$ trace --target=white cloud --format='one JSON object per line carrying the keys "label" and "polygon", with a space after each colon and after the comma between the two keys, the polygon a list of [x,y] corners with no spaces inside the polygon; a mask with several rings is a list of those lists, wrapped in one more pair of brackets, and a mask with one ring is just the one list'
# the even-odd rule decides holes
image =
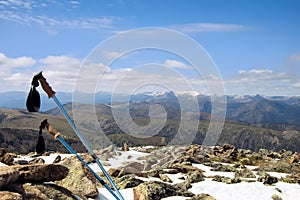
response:
{"label": "white cloud", "polygon": [[248,30],[251,28],[243,25],[235,24],[209,23],[187,23],[189,24],[184,24],[174,25],[170,27],[172,28],[185,33],[189,33],[208,32],[228,32],[241,31]]}
{"label": "white cloud", "polygon": [[120,20],[120,18],[111,16],[112,17],[96,17],[92,18],[70,19],[59,19],[53,18],[46,16],[32,16],[24,13],[20,13],[9,11],[5,10],[7,11],[0,11],[0,19],[14,22],[16,23],[30,26],[35,25],[41,26],[48,29],[52,28],[67,29],[86,29],[95,30],[103,28],[109,29],[114,28],[114,24],[115,22]]}
{"label": "white cloud", "polygon": [[293,84],[293,86],[299,89],[300,87],[300,82]]}
{"label": "white cloud", "polygon": [[186,64],[176,60],[172,60],[166,59],[168,60],[165,60],[164,64],[169,67],[173,68],[184,69],[191,69],[192,67]]}
{"label": "white cloud", "polygon": [[275,95],[294,95],[297,93],[296,88],[297,84],[292,76],[289,75],[289,74],[268,69],[252,69],[250,70],[239,70],[236,76],[230,78],[225,80],[225,84],[228,94],[254,94]]}
{"label": "white cloud", "polygon": [[119,57],[123,54],[122,53],[114,51],[104,51],[103,53],[105,57],[107,57],[109,59],[114,59]]}
{"label": "white cloud", "polygon": [[268,80],[273,81],[271,80],[278,81],[285,80],[290,77],[285,73],[275,72],[269,69],[252,69],[248,71],[244,70],[239,70],[238,73],[237,77],[235,77],[235,81],[270,81]]}
{"label": "white cloud", "polygon": [[8,58],[5,54],[1,53],[0,54],[0,66],[1,70],[7,70],[15,68],[19,68],[22,67],[22,68],[31,66],[35,64],[36,62],[33,58],[25,56],[20,57],[16,58]]}
{"label": "white cloud", "polygon": [[25,8],[31,10],[35,3],[34,1],[28,0],[1,0],[0,3],[2,5],[6,7],[13,8]]}

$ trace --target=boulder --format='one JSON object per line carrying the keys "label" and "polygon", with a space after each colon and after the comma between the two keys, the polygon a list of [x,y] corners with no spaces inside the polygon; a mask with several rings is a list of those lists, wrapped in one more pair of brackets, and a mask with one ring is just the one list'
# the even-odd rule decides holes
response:
{"label": "boulder", "polygon": [[3,156],[3,157],[0,158],[0,162],[1,162],[8,165],[13,165],[14,160],[15,156],[11,154],[7,153],[6,152]]}
{"label": "boulder", "polygon": [[13,162],[14,164],[23,165],[27,165],[30,163],[26,160],[17,160]]}
{"label": "boulder", "polygon": [[10,168],[12,167],[5,166],[1,166],[0,169],[0,189],[1,187],[14,182],[18,179],[19,175],[19,172],[17,170]]}
{"label": "boulder", "polygon": [[163,174],[159,174],[159,177],[162,181],[172,183],[173,182],[172,179],[167,176],[168,175]]}
{"label": "boulder", "polygon": [[41,158],[34,158],[33,160],[29,161],[29,164],[44,164],[45,162],[46,161]]}
{"label": "boulder", "polygon": [[60,180],[64,179],[68,174],[69,171],[67,167],[61,165],[51,164],[37,164],[33,165],[17,165],[11,166],[11,168],[19,172],[19,174],[17,182],[23,183],[46,182]]}
{"label": "boulder", "polygon": [[203,175],[204,176],[201,172],[196,170],[197,171],[191,171],[187,173],[187,178],[185,179],[189,180],[190,183],[195,183],[199,182],[204,181]]}
{"label": "boulder", "polygon": [[175,187],[169,184],[163,183],[164,182],[149,181],[151,182],[146,182],[141,184],[133,189],[134,196],[134,200],[158,200],[171,196],[177,196],[177,192]]}
{"label": "boulder", "polygon": [[225,143],[222,148],[223,153],[229,150],[231,150],[235,149],[235,146],[227,143]]}
{"label": "boulder", "polygon": [[300,161],[300,154],[299,153],[295,153],[290,157],[289,162],[290,164],[295,163],[299,163]]}
{"label": "boulder", "polygon": [[13,184],[6,187],[5,189],[11,192],[15,193],[19,193],[22,197],[22,199],[27,200],[35,199],[40,200],[48,200],[49,198],[41,191],[37,188],[28,183],[24,184],[17,183],[19,184]]}
{"label": "boulder", "polygon": [[4,189],[11,195],[16,198],[9,198],[6,200],[11,199],[18,199],[19,196],[21,200],[30,200],[34,199],[41,200],[47,200],[51,199],[60,200],[69,200],[80,199],[70,191],[67,189],[54,184],[54,183],[34,183],[29,184],[29,183],[22,184],[18,183],[14,183],[14,184],[7,185]]}
{"label": "boulder", "polygon": [[21,194],[13,192],[5,191],[0,191],[1,200],[23,200],[23,198]]}
{"label": "boulder", "polygon": [[82,164],[75,156],[72,156],[61,161],[60,164],[67,167],[69,170],[68,176],[63,179],[55,182],[58,185],[68,189],[82,198],[95,198],[98,196],[98,192],[96,183],[97,181],[96,179],[90,171],[85,167]]}
{"label": "boulder", "polygon": [[262,183],[266,185],[271,185],[278,182],[278,178],[273,176],[267,176],[264,182]]}
{"label": "boulder", "polygon": [[191,171],[196,171],[203,172],[202,170],[196,167],[191,166],[191,165],[175,164],[173,166],[172,164],[172,169],[176,169],[177,171],[183,173],[187,173]]}
{"label": "boulder", "polygon": [[235,177],[242,178],[256,178],[255,174],[249,169],[248,168],[244,168],[246,169],[239,170],[235,172]]}
{"label": "boulder", "polygon": [[278,182],[278,178],[273,176],[271,176],[267,173],[265,172],[263,172],[259,175],[261,176],[257,179],[259,182],[263,182],[263,184],[267,185],[271,185]]}
{"label": "boulder", "polygon": [[137,178],[136,179],[134,175],[126,175],[121,178],[117,179],[115,183],[116,183],[117,187],[120,189],[132,188],[137,186],[144,182],[144,181],[141,180]]}

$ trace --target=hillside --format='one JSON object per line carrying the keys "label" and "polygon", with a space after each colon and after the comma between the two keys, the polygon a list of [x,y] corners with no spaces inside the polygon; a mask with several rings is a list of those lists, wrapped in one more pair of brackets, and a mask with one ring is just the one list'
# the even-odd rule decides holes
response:
{"label": "hillside", "polygon": [[[250,149],[257,152],[261,148],[266,148],[272,150],[288,149],[294,151],[300,151],[300,135],[299,131],[291,130],[276,130],[250,125],[227,121],[217,144],[221,145],[225,143],[230,143],[240,148]],[[176,116],[177,111],[169,108],[166,109],[169,117],[166,123],[155,137],[147,138],[147,140],[142,140],[129,136],[122,131],[114,120],[110,107],[101,104],[96,106],[96,111],[101,128],[113,143],[120,146],[125,142],[131,145],[160,145],[168,143],[177,133],[180,121]],[[147,106],[142,106],[141,103],[137,103],[135,108],[134,103],[130,110],[130,114],[134,122],[140,126],[147,125],[150,119],[147,110]],[[209,115],[204,118],[200,119],[198,131],[193,143],[201,144],[206,134],[209,123]],[[80,123],[80,127],[92,128],[93,126],[89,122],[87,113],[84,113],[84,107],[89,105],[79,105],[82,107],[76,111],[82,110],[82,116],[84,116]],[[198,122],[193,116],[193,114],[189,114],[191,119],[188,119],[184,122],[193,124]],[[47,112],[50,113],[59,113],[57,108]],[[65,108],[71,108],[71,104],[67,104]]]}

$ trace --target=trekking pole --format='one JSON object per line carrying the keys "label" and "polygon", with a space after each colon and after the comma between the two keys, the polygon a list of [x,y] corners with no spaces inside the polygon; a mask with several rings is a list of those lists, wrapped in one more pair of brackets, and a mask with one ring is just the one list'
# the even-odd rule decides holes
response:
{"label": "trekking pole", "polygon": [[115,184],[112,179],[104,168],[100,161],[100,160],[94,152],[93,150],[85,138],[76,126],[74,122],[69,115],[59,100],[55,95],[55,91],[53,91],[51,87],[44,77],[43,78],[42,72],[41,72],[34,76],[33,81],[34,82],[38,80],[41,84],[44,91],[47,93],[48,97],[53,99],[67,120],[85,147],[89,152],[100,168],[103,173],[106,177],[109,182],[114,189],[118,196],[121,200],[125,200],[124,199],[120,192]]}
{"label": "trekking pole", "polygon": [[120,200],[120,199],[105,182],[97,173],[93,171],[90,167],[76,151],[61,137],[59,132],[54,129],[47,121],[47,119],[45,119],[45,120],[41,122],[41,126],[40,126],[43,130],[45,127],[52,136],[53,134],[53,137],[62,143],[70,153],[74,154],[83,164],[84,166],[88,168],[88,169],[101,184],[118,200]]}

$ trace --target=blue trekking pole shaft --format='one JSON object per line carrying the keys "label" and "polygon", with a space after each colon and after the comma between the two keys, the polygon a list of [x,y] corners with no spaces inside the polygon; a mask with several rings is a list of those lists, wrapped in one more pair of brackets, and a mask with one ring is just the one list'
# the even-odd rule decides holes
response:
{"label": "blue trekking pole shaft", "polygon": [[104,168],[99,159],[96,155],[91,147],[79,130],[76,126],[74,122],[69,115],[63,106],[55,95],[55,93],[52,89],[50,85],[47,83],[45,78],[43,76],[41,71],[39,74],[35,76],[40,82],[44,91],[48,94],[48,97],[53,99],[73,129],[78,137],[94,159],[113,188],[118,195],[121,200],[124,200],[123,196],[121,194],[113,181],[109,175]]}
{"label": "blue trekking pole shaft", "polygon": [[99,159],[93,151],[91,147],[79,130],[76,126],[73,120],[72,120],[67,112],[63,106],[59,101],[55,95],[52,97],[53,99],[60,109],[69,123],[73,129],[84,145],[91,155],[93,157],[103,173],[106,177],[118,195],[122,200],[124,200],[124,199],[113,181],[101,163]]}
{"label": "blue trekking pole shaft", "polygon": [[[98,174],[93,171],[90,167],[76,151],[61,137],[59,132],[58,132],[54,129],[53,129],[51,125],[46,121],[45,126],[47,129],[49,133],[53,135],[55,139],[59,140],[66,148],[69,152],[73,154],[82,162],[84,166],[88,168],[88,169],[101,184],[109,191],[111,195],[113,195],[117,200],[121,200],[120,199],[112,190]],[[42,123],[45,122],[44,120]]]}

